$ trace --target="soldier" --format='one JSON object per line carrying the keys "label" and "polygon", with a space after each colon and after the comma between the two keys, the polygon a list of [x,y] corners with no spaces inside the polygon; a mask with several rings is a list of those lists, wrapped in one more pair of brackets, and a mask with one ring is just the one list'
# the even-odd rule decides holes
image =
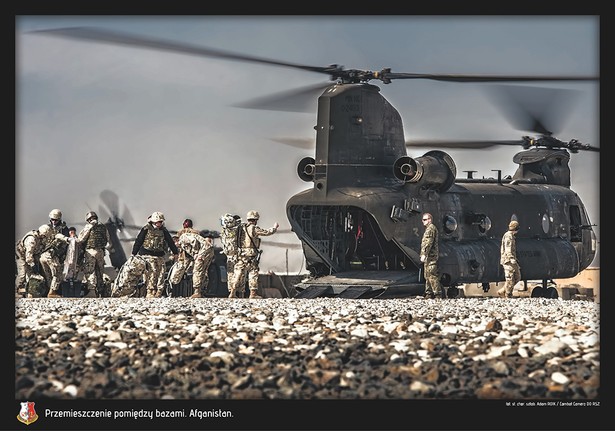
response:
{"label": "soldier", "polygon": [[207,286],[209,282],[208,274],[208,270],[214,256],[214,251],[213,244],[201,235],[198,231],[193,228],[192,220],[186,219],[183,224],[183,229],[178,232],[178,247],[180,254],[172,268],[169,277],[170,284],[179,284],[187,271],[192,266],[193,271],[192,273],[193,293],[190,298],[202,298],[202,288]]}
{"label": "soldier", "polygon": [[513,288],[521,280],[520,269],[516,256],[516,239],[515,237],[519,229],[519,225],[518,221],[514,220],[509,223],[508,230],[502,237],[501,248],[501,253],[500,264],[503,266],[505,275],[505,285],[497,292],[500,297],[505,296],[509,298],[513,297]]}
{"label": "soldier", "polygon": [[142,256],[131,256],[121,267],[113,283],[111,297],[137,297],[142,296],[139,291],[139,286],[143,281],[143,275],[145,274],[147,267],[147,260]]}
{"label": "soldier", "polygon": [[[223,251],[226,256],[227,286],[232,287],[234,276],[234,269],[238,254],[238,230],[241,224],[241,217],[238,215],[232,215],[226,212],[221,218],[222,231],[220,235]],[[243,287],[237,293],[238,296],[243,297]]]}
{"label": "soldier", "polygon": [[105,281],[103,277],[105,262],[104,263],[105,251],[111,248],[111,240],[106,225],[98,222],[98,215],[93,211],[86,213],[85,219],[87,223],[83,230],[78,234],[78,242],[82,244],[85,250],[83,268],[87,291],[85,297],[97,297],[101,295]]}
{"label": "soldier", "polygon": [[147,263],[146,273],[147,297],[162,297],[164,289],[164,274],[165,264],[164,260],[165,252],[165,243],[175,256],[180,252],[172,239],[171,235],[164,225],[165,218],[163,213],[159,212],[155,212],[150,215],[147,223],[140,231],[133,245],[132,256],[138,255],[143,256]]}
{"label": "soldier", "polygon": [[437,263],[439,255],[439,246],[438,248],[439,235],[438,231],[432,220],[432,215],[429,213],[423,213],[422,217],[422,221],[425,227],[425,231],[422,237],[420,255],[420,260],[424,265],[425,291],[424,297],[427,299],[442,298],[442,289],[440,281],[439,271]]}
{"label": "soldier", "polygon": [[262,251],[260,249],[260,237],[272,235],[277,231],[279,224],[276,222],[272,228],[266,229],[257,226],[257,222],[260,217],[258,211],[249,211],[247,214],[247,223],[240,226],[239,233],[239,237],[238,241],[239,247],[239,252],[237,262],[235,263],[233,280],[229,294],[229,298],[236,298],[236,291],[241,288],[243,282],[243,278],[242,274],[247,271],[248,277],[248,282],[250,293],[249,298],[262,298],[257,294],[258,288],[259,262]]}
{"label": "soldier", "polygon": [[69,236],[69,229],[66,224],[67,223],[61,219],[63,215],[61,209],[52,209],[49,214],[49,225],[52,229],[57,237],[54,242],[53,247],[56,255],[60,264],[63,266],[68,246],[68,242],[64,240],[65,239],[56,235],[58,234],[62,234],[64,238]]}
{"label": "soldier", "polygon": [[[39,272],[40,265],[39,261],[41,253],[46,245],[51,234],[51,228],[47,225],[41,225],[38,229],[32,230],[25,234],[23,238],[17,242],[15,249],[15,253],[17,270],[17,274],[15,282],[16,296],[25,296],[26,292],[32,294],[32,292],[27,292],[27,283],[31,276]],[[39,296],[43,296],[45,292],[37,292]],[[44,283],[40,286],[46,291]]]}

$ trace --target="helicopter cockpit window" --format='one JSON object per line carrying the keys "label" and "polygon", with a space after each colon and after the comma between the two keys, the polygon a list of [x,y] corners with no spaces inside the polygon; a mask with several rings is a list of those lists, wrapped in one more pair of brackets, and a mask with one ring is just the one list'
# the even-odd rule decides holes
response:
{"label": "helicopter cockpit window", "polygon": [[545,234],[549,232],[550,226],[550,218],[547,212],[542,216],[542,229]]}

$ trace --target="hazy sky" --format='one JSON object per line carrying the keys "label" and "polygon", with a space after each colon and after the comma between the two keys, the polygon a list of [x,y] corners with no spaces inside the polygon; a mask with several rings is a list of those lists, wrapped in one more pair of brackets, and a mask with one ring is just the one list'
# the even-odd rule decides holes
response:
{"label": "hazy sky", "polygon": [[[388,67],[394,72],[547,75],[599,75],[599,19],[595,16],[450,16],[350,16],[279,17],[257,16],[109,16],[18,16],[16,20],[16,241],[27,231],[47,222],[50,209],[60,207],[68,224],[81,223],[88,209],[99,210],[102,189],[116,192],[135,224],[142,225],[153,211],[163,211],[170,229],[178,229],[186,216],[193,219],[197,228],[219,229],[219,215],[229,212],[243,216],[253,208],[261,213],[260,225],[267,228],[276,222],[289,229],[284,207],[290,196],[311,186],[297,178],[296,163],[313,152],[275,143],[274,138],[315,139],[316,97],[311,114],[244,109],[231,106],[247,100],[326,81],[329,76],[293,69],[26,34],[33,30],[75,26],[94,26],[312,66],[342,65],[348,68],[379,70]],[[515,130],[483,90],[491,84],[465,84],[415,80],[399,80],[387,85],[373,81],[402,115],[406,139],[518,139],[529,132]],[[599,82],[585,83],[542,83],[533,85],[579,90],[556,136],[563,140],[575,139],[599,147]],[[466,170],[477,170],[475,177],[491,177],[495,168],[510,176],[517,169],[511,158],[521,147],[504,147],[487,150],[446,150],[455,160],[459,177]],[[572,188],[582,197],[592,222],[599,225],[599,152],[581,152],[571,156]],[[266,246],[260,269],[285,271],[285,249]],[[301,250],[288,250],[290,272],[303,270]],[[269,239],[300,244],[293,233],[277,235]],[[416,158],[427,149],[408,153]]]}

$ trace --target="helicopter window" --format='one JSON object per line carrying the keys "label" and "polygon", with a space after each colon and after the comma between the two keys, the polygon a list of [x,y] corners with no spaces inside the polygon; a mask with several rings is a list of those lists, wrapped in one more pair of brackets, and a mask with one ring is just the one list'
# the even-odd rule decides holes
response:
{"label": "helicopter window", "polygon": [[546,212],[542,217],[542,227],[543,231],[545,234],[549,232],[550,226],[550,218],[548,214]]}
{"label": "helicopter window", "polygon": [[491,220],[488,216],[484,216],[483,218],[482,216],[479,226],[479,232],[484,233],[491,229],[492,224]]}
{"label": "helicopter window", "polygon": [[443,226],[444,224],[444,230],[446,234],[450,234],[457,230],[458,225],[457,221],[453,216],[447,215],[446,217],[445,215]]}

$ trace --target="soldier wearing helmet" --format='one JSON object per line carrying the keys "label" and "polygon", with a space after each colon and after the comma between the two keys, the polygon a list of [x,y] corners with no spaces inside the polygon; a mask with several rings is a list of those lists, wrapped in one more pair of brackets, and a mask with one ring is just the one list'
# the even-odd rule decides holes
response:
{"label": "soldier wearing helmet", "polygon": [[175,256],[179,253],[178,248],[169,232],[164,225],[165,218],[163,213],[157,211],[148,216],[148,222],[140,231],[133,245],[132,252],[132,256],[138,255],[143,256],[147,264],[145,274],[147,290],[146,297],[162,297],[164,290],[164,283],[165,267],[164,256],[169,248]]}
{"label": "soldier wearing helmet", "polygon": [[[27,283],[31,276],[39,273],[40,263],[40,256],[51,238],[51,228],[47,225],[43,225],[36,229],[27,232],[16,244],[15,251],[17,274],[15,282],[16,296],[25,296]],[[44,296],[45,292],[39,292],[38,296]],[[43,282],[42,286],[46,291],[46,287]],[[30,292],[31,296],[34,293]]]}
{"label": "soldier wearing helmet", "polygon": [[507,232],[503,235],[501,245],[501,255],[500,264],[504,267],[505,281],[504,286],[497,292],[499,296],[509,298],[513,297],[513,290],[515,285],[521,280],[520,267],[516,255],[516,235],[520,226],[518,220],[513,220],[509,223]]}
{"label": "soldier wearing helmet", "polygon": [[[62,277],[63,267],[68,247],[68,238],[69,234],[67,225],[62,219],[62,211],[58,209],[52,209],[49,214],[49,221],[48,226],[51,228],[53,237],[41,256],[42,266],[50,281],[55,277],[58,281],[58,287]],[[53,289],[50,292],[51,297],[58,296]]]}
{"label": "soldier wearing helmet", "polygon": [[183,227],[177,234],[177,245],[180,252],[178,257],[171,269],[169,275],[169,281],[172,285],[176,285],[180,283],[187,272],[192,268],[192,279],[193,293],[190,298],[203,298],[203,292],[208,286],[209,280],[208,273],[209,267],[214,257],[214,251],[213,242],[209,239],[204,238],[199,231],[193,228],[193,221],[190,219],[185,219],[183,223]]}
{"label": "soldier wearing helmet", "polygon": [[86,225],[78,236],[77,242],[85,248],[83,268],[87,291],[85,297],[97,297],[101,296],[103,284],[104,268],[104,259],[106,251],[111,248],[111,241],[109,233],[104,223],[99,223],[98,216],[94,211],[88,211],[85,216]]}
{"label": "soldier wearing helmet", "polygon": [[46,225],[47,242],[40,257],[41,268],[49,288],[47,298],[54,298],[61,297],[60,290],[60,283],[62,279],[63,265],[68,245],[68,227],[66,227],[66,223],[61,220],[62,214],[60,210],[55,209],[50,212],[50,222]]}
{"label": "soldier wearing helmet", "polygon": [[[220,220],[222,228],[220,235],[223,251],[226,257],[227,282],[227,286],[232,287],[234,276],[234,269],[238,255],[238,232],[241,225],[241,216],[227,213],[221,216]],[[240,289],[237,293],[241,298],[243,295],[243,289]]]}
{"label": "soldier wearing helmet", "polygon": [[257,294],[258,288],[259,262],[261,254],[260,245],[260,237],[272,235],[277,231],[279,225],[276,221],[272,228],[264,229],[258,226],[257,222],[261,215],[256,211],[253,210],[248,212],[246,218],[248,223],[242,224],[238,232],[238,258],[234,268],[233,280],[229,292],[229,298],[236,298],[236,292],[241,289],[245,281],[243,275],[247,272],[250,293],[249,298],[262,298]]}

